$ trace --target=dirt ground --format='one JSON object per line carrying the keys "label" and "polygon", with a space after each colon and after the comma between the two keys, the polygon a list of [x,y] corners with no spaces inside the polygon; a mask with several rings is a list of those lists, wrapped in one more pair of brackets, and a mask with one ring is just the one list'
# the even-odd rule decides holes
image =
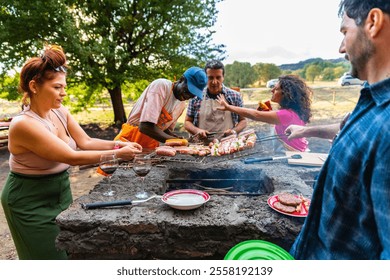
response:
{"label": "dirt ground", "polygon": [[[85,194],[88,194],[91,189],[102,179],[102,176],[96,173],[96,168],[90,168],[81,170],[77,167],[72,167],[70,170],[71,187],[74,200],[75,199]],[[0,205],[0,260],[14,260],[18,259],[17,255],[7,223],[4,214],[3,209]],[[83,125],[84,130],[92,137],[95,137],[103,139],[113,139],[116,134],[117,134],[118,130],[110,127],[102,129],[96,124],[90,124],[88,125]],[[0,148],[0,192],[2,189],[9,171],[8,159],[9,155],[7,148]],[[311,152],[328,152],[330,145],[329,141],[327,140],[315,138],[309,139]],[[331,120],[319,123],[334,123],[340,121],[336,119],[331,119]],[[252,123],[252,127],[257,126]]]}

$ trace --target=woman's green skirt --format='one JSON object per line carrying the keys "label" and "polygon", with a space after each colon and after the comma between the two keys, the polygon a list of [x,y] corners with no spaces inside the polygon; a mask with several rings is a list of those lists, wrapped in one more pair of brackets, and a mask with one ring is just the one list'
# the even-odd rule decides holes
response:
{"label": "woman's green skirt", "polygon": [[69,173],[65,171],[58,174],[39,176],[22,175],[10,172],[2,192],[1,201],[7,221],[18,255],[19,259],[39,260],[62,259],[67,259],[67,255],[65,251],[57,250],[55,246],[55,240],[60,230],[55,221],[56,217],[72,203],[72,196],[70,188]]}

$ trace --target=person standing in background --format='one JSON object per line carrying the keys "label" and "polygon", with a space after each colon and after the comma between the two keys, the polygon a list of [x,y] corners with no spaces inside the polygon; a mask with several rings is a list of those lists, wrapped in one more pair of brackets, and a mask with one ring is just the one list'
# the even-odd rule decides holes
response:
{"label": "person standing in background", "polygon": [[342,18],[340,30],[344,37],[339,50],[351,64],[351,75],[367,82],[361,90],[358,102],[344,126],[336,138],[314,186],[310,209],[300,233],[290,251],[294,259],[345,259],[349,260],[378,259],[390,259],[390,144],[390,54],[388,47],[390,40],[390,0],[343,0],[340,4],[339,14]]}
{"label": "person standing in background", "polygon": [[225,112],[221,112],[216,109],[219,105],[217,101],[217,96],[224,95],[228,103],[240,107],[244,106],[240,93],[224,86],[224,77],[225,71],[223,63],[217,60],[211,60],[206,63],[205,70],[208,79],[207,86],[202,95],[190,100],[187,110],[185,121],[185,128],[191,135],[198,135],[200,139],[208,139],[207,135],[212,132],[214,133],[214,138],[221,138],[221,137],[239,133],[247,126],[247,122],[245,118],[235,113]]}
{"label": "person standing in background", "polygon": [[221,96],[217,99],[220,104],[218,108],[219,110],[230,111],[251,119],[275,125],[274,129],[276,134],[279,135],[281,142],[286,149],[292,151],[306,151],[308,144],[306,138],[300,138],[288,140],[286,135],[284,133],[286,128],[291,124],[304,125],[309,122],[311,115],[311,98],[312,92],[303,80],[296,76],[291,75],[280,76],[277,83],[271,90],[272,94],[271,101],[279,104],[281,108],[276,111],[261,111],[249,108],[243,108],[231,105]]}
{"label": "person standing in background", "polygon": [[172,132],[178,119],[184,111],[186,105],[185,101],[195,97],[202,99],[202,92],[207,83],[207,78],[203,70],[198,67],[191,67],[185,71],[182,77],[176,82],[172,82],[166,79],[158,79],[154,81],[146,88],[137,101],[129,115],[127,122],[122,125],[122,129],[114,140],[124,140],[136,142],[146,149],[153,149],[159,146],[159,142],[163,143],[168,139],[181,138]]}

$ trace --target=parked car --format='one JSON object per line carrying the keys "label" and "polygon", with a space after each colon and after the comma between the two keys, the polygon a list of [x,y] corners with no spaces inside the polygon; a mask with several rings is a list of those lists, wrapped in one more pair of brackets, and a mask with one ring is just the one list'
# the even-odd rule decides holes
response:
{"label": "parked car", "polygon": [[340,76],[339,82],[338,80],[339,85],[344,86],[357,85],[361,85],[365,82],[361,80],[352,76],[349,74],[344,74],[341,78]]}
{"label": "parked car", "polygon": [[278,81],[278,79],[272,79],[268,81],[267,80],[266,87],[269,88],[273,88],[276,84]]}

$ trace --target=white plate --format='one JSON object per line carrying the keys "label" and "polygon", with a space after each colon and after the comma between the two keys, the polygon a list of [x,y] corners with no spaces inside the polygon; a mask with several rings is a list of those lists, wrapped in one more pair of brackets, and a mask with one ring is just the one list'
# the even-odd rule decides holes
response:
{"label": "white plate", "polygon": [[210,195],[203,191],[192,189],[184,189],[180,190],[176,190],[165,193],[162,198],[162,201],[170,206],[170,207],[181,210],[188,210],[195,209],[201,206],[205,203],[210,199]]}

